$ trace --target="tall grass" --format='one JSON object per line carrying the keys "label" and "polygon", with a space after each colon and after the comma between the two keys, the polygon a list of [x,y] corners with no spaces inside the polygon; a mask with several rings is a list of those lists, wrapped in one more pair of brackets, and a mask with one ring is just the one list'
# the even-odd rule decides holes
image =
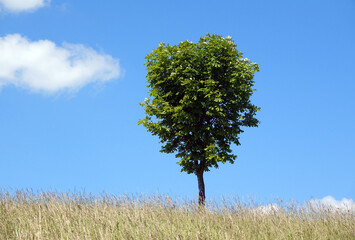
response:
{"label": "tall grass", "polygon": [[267,209],[258,207],[254,202],[243,202],[237,198],[224,200],[219,202],[207,202],[206,209],[199,208],[194,201],[181,200],[159,195],[152,196],[104,195],[94,195],[82,193],[40,192],[35,193],[27,190],[11,192],[0,191],[0,239],[67,239],[71,240],[80,239],[345,239],[355,239],[355,216],[353,212],[330,211],[329,209],[314,209],[307,205],[298,205],[291,202],[286,204],[280,202],[280,206]]}

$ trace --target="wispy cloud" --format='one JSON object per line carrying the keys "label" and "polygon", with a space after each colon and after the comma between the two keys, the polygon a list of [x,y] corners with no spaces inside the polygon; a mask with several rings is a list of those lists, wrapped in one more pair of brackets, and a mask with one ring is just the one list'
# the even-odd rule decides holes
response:
{"label": "wispy cloud", "polygon": [[340,201],[338,201],[331,196],[328,196],[321,199],[312,199],[309,203],[312,209],[316,210],[322,210],[320,209],[332,211],[349,212],[355,213],[355,203],[352,199],[348,199],[344,198]]}
{"label": "wispy cloud", "polygon": [[64,43],[61,47],[48,40],[32,41],[18,34],[12,34],[0,38],[0,88],[6,85],[13,85],[17,87],[25,88],[37,92],[53,93],[65,90],[76,90],[87,84],[94,82],[105,82],[119,77],[121,72],[118,60],[106,54],[99,53],[92,49],[79,44],[74,44]]}
{"label": "wispy cloud", "polygon": [[283,210],[282,209],[280,206],[279,206],[273,203],[270,203],[272,204],[258,206],[257,208],[252,209],[253,212],[257,214],[264,215],[268,215],[277,213]]}
{"label": "wispy cloud", "polygon": [[267,215],[280,213],[284,210],[290,209],[295,210],[295,207],[300,207],[306,212],[315,212],[346,213],[350,213],[355,214],[355,203],[352,199],[348,199],[344,198],[339,201],[335,199],[331,196],[328,196],[321,199],[313,199],[309,201],[304,205],[297,206],[297,205],[289,207],[282,207],[274,203],[259,206],[251,209],[254,213],[261,215]]}
{"label": "wispy cloud", "polygon": [[50,0],[0,0],[0,9],[4,9],[8,11],[15,12],[28,11],[32,11],[49,4]]}

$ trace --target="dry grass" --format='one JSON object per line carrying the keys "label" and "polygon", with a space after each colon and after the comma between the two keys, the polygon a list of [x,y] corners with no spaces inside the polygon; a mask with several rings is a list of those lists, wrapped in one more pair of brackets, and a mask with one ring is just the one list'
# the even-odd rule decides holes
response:
{"label": "dry grass", "polygon": [[229,199],[216,203],[210,202],[205,210],[199,210],[194,201],[188,201],[174,200],[167,196],[118,196],[107,195],[93,196],[89,194],[79,193],[34,192],[25,190],[12,193],[0,190],[0,239],[67,239],[71,240],[82,239],[238,239],[355,239],[355,218],[354,213],[335,212],[324,209],[315,211],[309,206],[302,206],[291,203],[287,205],[281,203],[282,207],[276,211],[263,212],[257,209],[254,203],[245,203],[237,199]]}

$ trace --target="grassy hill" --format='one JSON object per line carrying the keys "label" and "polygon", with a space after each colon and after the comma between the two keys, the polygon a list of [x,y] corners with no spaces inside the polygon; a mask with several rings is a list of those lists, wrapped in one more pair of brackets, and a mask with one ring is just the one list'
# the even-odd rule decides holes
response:
{"label": "grassy hill", "polygon": [[152,196],[131,196],[95,195],[80,193],[40,192],[36,193],[26,190],[12,192],[0,191],[0,239],[67,239],[71,240],[80,239],[343,239],[355,239],[355,216],[354,212],[337,211],[324,208],[315,209],[309,205],[299,205],[292,203],[279,203],[279,205],[260,206],[252,201],[245,203],[236,198],[217,202],[208,202],[206,208],[200,210],[194,201],[184,201],[160,195]]}

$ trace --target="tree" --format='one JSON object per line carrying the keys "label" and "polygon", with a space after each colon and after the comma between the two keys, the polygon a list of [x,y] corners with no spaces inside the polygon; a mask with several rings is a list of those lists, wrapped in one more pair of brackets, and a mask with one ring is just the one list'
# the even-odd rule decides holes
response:
{"label": "tree", "polygon": [[250,62],[247,58],[242,59],[242,53],[238,51],[231,37],[207,34],[196,43],[185,41],[173,46],[163,43],[146,56],[147,78],[150,98],[146,98],[144,102],[139,104],[145,108],[146,117],[138,122],[154,135],[158,135],[163,145],[160,152],[169,153],[176,153],[176,157],[181,159],[178,164],[182,167],[181,171],[196,174],[198,180],[199,198],[199,205],[205,205],[205,188],[203,176],[204,172],[208,171],[213,167],[218,168],[218,164],[229,162],[233,164],[237,156],[232,153],[231,144],[240,145],[239,134],[243,132],[242,127],[257,127],[259,122],[254,116],[259,108],[251,103],[250,98],[255,90],[253,86],[254,72],[259,71],[258,64]]}

